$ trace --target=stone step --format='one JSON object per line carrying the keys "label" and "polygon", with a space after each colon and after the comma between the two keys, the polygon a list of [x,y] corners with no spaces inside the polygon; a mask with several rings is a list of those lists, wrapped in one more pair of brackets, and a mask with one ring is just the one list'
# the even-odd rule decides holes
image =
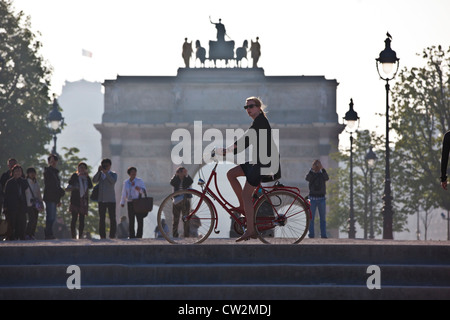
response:
{"label": "stone step", "polygon": [[338,263],[383,264],[427,264],[450,265],[450,245],[384,245],[380,244],[354,245],[341,244],[301,245],[233,245],[208,245],[204,244],[196,245],[172,245],[164,244],[158,245],[132,244],[123,240],[118,246],[115,241],[110,245],[64,245],[39,245],[33,244],[16,246],[12,245],[0,246],[0,265],[73,264],[85,264],[89,263],[100,264],[165,264],[184,263],[188,264],[229,263],[313,263],[319,264]]}
{"label": "stone step", "polygon": [[[243,300],[338,299],[450,299],[450,245],[411,244],[405,245],[394,242],[359,242],[332,240],[322,243],[308,243],[296,245],[231,244],[232,240],[213,240],[210,244],[192,245],[168,245],[164,241],[146,240],[139,241],[111,240],[106,242],[84,241],[58,241],[45,242],[8,242],[0,244],[0,299],[124,299],[217,300],[224,299]],[[66,271],[69,265],[78,265],[81,271],[80,278],[81,289],[68,290],[66,283],[71,274]],[[372,274],[366,272],[369,265],[377,265],[380,269],[380,290],[368,288],[366,283]]]}
{"label": "stone step", "polygon": [[[250,300],[255,301],[259,304],[265,304],[265,300],[417,300],[450,300],[450,287],[398,286],[382,286],[380,290],[375,289],[369,290],[366,286],[346,285],[259,285],[253,284],[251,285],[138,285],[82,286],[80,290],[74,289],[70,290],[63,286],[25,287],[0,288],[0,299],[4,300],[11,299],[65,299],[95,299],[114,300],[118,299],[149,300],[179,300],[180,306],[184,306],[187,300],[239,300],[243,304]],[[203,302],[206,306],[208,303]]]}
{"label": "stone step", "polygon": [[[171,265],[163,264],[136,265],[114,264],[80,264],[81,278],[82,285],[94,286],[113,285],[171,285],[230,284],[266,284],[270,285],[283,284],[311,285],[315,284],[352,285],[365,285],[371,273],[367,273],[368,265],[360,264],[219,264],[175,264]],[[380,268],[381,284],[389,286],[450,286],[450,265],[378,265]],[[71,273],[67,273],[68,265],[18,265],[0,266],[0,287],[43,286],[53,286],[64,285]]]}

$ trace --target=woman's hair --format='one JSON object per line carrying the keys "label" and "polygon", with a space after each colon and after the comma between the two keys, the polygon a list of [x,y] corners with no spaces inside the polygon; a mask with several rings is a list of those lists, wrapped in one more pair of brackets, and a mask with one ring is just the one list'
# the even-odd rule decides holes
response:
{"label": "woman's hair", "polygon": [[129,167],[127,170],[127,174],[130,175],[131,171],[133,171],[133,170],[137,172],[137,171],[136,167]]}
{"label": "woman's hair", "polygon": [[185,167],[181,166],[176,169],[176,173],[180,173],[182,171],[186,169]]}
{"label": "woman's hair", "polygon": [[260,97],[253,96],[246,99],[246,104],[248,101],[252,101],[254,102],[256,106],[261,108],[261,114],[262,112],[264,116],[267,117],[267,115],[265,111],[264,110],[266,109],[266,105],[264,105]]}
{"label": "woman's hair", "polygon": [[14,172],[14,171],[19,170],[22,172],[23,175],[23,171],[22,167],[18,164],[17,164],[13,166],[11,170],[12,175]]}
{"label": "woman's hair", "polygon": [[77,167],[84,166],[87,170],[88,167],[86,163],[82,161],[83,162],[79,162]]}
{"label": "woman's hair", "polygon": [[80,166],[84,166],[87,171],[88,169],[88,167],[86,163],[82,161],[83,162],[79,162],[77,166],[77,173],[79,173],[78,167],[79,168]]}
{"label": "woman's hair", "polygon": [[[29,167],[28,169],[27,167],[26,174],[26,178],[29,178],[29,176],[31,173],[35,173],[35,174],[37,173],[34,167]],[[33,180],[36,181],[36,178]]]}

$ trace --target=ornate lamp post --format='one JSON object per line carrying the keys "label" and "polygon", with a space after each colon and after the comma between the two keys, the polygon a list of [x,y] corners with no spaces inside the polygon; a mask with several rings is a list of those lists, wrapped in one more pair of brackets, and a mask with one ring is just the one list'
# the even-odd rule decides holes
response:
{"label": "ornate lamp post", "polygon": [[377,157],[375,153],[373,151],[371,146],[369,151],[366,155],[365,158],[367,162],[369,168],[370,178],[370,206],[369,227],[369,237],[370,239],[374,239],[374,235],[373,216],[373,171]]}
{"label": "ornate lamp post", "polygon": [[350,99],[349,109],[346,113],[344,118],[346,126],[346,131],[350,133],[350,203],[349,226],[349,238],[354,239],[356,235],[354,213],[353,187],[353,138],[352,134],[358,129],[359,125],[359,118],[357,112],[355,112],[353,108],[354,104],[352,99]]}
{"label": "ornate lamp post", "polygon": [[[391,49],[391,36],[388,32],[385,42],[385,49],[380,52],[379,58],[376,59],[376,63],[377,71],[381,79],[386,81],[385,90],[386,88],[386,143],[385,147],[386,151],[385,180],[384,196],[383,197],[384,204],[382,209],[383,221],[383,239],[393,239],[393,215],[391,191],[390,168],[389,129],[389,94],[390,88],[389,81],[395,77],[399,68],[399,59],[396,55],[396,52]],[[381,72],[379,66],[381,64],[382,70]]]}
{"label": "ornate lamp post", "polygon": [[63,118],[61,113],[59,110],[59,106],[58,102],[56,98],[54,98],[53,105],[53,107],[47,118],[48,124],[53,136],[54,145],[52,150],[52,154],[57,154],[56,147],[57,136],[56,135],[61,132],[61,129],[64,124],[64,118]]}

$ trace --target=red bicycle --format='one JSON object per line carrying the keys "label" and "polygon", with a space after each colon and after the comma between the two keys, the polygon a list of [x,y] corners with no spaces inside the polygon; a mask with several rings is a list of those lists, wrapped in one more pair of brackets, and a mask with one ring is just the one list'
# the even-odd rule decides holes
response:
{"label": "red bicycle", "polygon": [[[223,197],[218,188],[216,168],[219,162],[215,155],[215,149],[210,155],[215,164],[206,183],[202,178],[198,181],[203,191],[192,189],[180,190],[171,194],[163,200],[158,211],[157,220],[159,231],[168,242],[175,244],[189,244],[200,243],[206,240],[214,229],[217,234],[218,220],[218,213],[213,201],[217,202],[233,219],[234,228],[237,233],[242,235],[246,229],[246,222],[245,215],[241,214]],[[253,197],[255,216],[254,222],[258,237],[263,243],[280,244],[296,244],[303,240],[308,230],[311,217],[310,204],[302,197],[298,188],[286,186],[276,181],[274,185],[269,187],[260,185],[256,188]],[[213,182],[218,193],[215,193],[210,187]],[[178,222],[180,218],[182,223]]]}

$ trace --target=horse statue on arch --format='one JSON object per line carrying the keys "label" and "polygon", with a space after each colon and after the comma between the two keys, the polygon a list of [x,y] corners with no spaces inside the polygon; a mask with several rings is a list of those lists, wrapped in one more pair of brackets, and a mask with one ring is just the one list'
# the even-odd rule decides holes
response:
{"label": "horse statue on arch", "polygon": [[197,40],[196,43],[196,59],[199,59],[201,64],[201,67],[205,67],[206,53],[206,49],[202,47],[199,40]]}
{"label": "horse statue on arch", "polygon": [[248,41],[244,39],[243,46],[236,49],[236,57],[237,67],[242,67],[242,59],[244,58],[248,61],[247,57],[248,45]]}

